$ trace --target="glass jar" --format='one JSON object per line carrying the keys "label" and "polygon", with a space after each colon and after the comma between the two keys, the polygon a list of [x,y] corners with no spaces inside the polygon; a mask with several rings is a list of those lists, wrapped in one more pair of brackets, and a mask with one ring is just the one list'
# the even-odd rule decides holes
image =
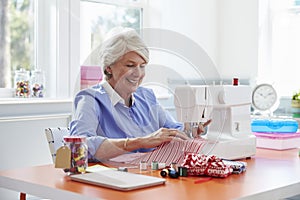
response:
{"label": "glass jar", "polygon": [[41,98],[45,96],[45,78],[44,73],[40,70],[34,70],[32,74],[30,83],[31,87],[31,96],[34,97]]}
{"label": "glass jar", "polygon": [[22,68],[20,70],[16,70],[15,73],[14,79],[15,97],[30,97],[30,79],[29,72]]}
{"label": "glass jar", "polygon": [[85,136],[65,136],[64,139],[65,145],[70,148],[71,154],[70,167],[69,169],[65,169],[65,172],[72,174],[74,174],[85,173],[88,166],[88,152],[87,141]]}

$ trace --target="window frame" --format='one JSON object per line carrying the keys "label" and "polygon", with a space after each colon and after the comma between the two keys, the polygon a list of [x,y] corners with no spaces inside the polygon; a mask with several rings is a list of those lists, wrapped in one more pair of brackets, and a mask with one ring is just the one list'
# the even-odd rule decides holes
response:
{"label": "window frame", "polygon": [[[39,35],[37,39],[37,52],[38,52],[36,64],[46,73],[46,87],[47,97],[54,98],[72,98],[80,90],[80,42],[80,19],[80,0],[62,0],[58,1],[54,0],[39,0],[38,15],[37,17],[38,21],[38,30]],[[138,7],[144,10],[145,0],[141,0],[137,2],[132,0],[123,1],[117,0],[93,0],[93,2],[112,4],[130,7]],[[44,10],[50,8],[54,5],[56,13],[55,12],[56,24],[54,25],[45,27],[45,24],[51,24],[51,15],[44,14],[51,11]],[[56,42],[54,43],[43,38],[53,37]],[[144,23],[144,17],[142,17],[142,27]],[[51,67],[52,64],[56,67]]]}
{"label": "window frame", "polygon": [[79,33],[80,25],[78,21],[79,13],[79,0],[72,1],[64,0],[57,1],[55,0],[43,0],[38,2],[37,17],[37,59],[36,64],[46,73],[46,97],[58,99],[61,98],[72,98],[74,90],[80,85],[76,83],[78,78],[80,62],[79,64]]}
{"label": "window frame", "polygon": [[[72,99],[80,89],[80,41],[80,19],[80,0],[38,0],[36,5],[35,16],[36,23],[35,27],[36,51],[36,58],[35,65],[45,73],[45,81],[46,79],[45,90],[46,94],[43,99],[51,100],[64,99]],[[91,0],[94,2],[104,3],[132,7],[137,7],[142,9],[144,14],[146,0],[137,0],[139,1],[129,0],[124,1],[116,0]],[[11,101],[8,99],[0,99],[0,101]],[[18,101],[18,98],[12,98],[12,101]],[[142,17],[142,27],[144,24],[144,17]],[[29,98],[25,100],[28,101],[35,98]]]}

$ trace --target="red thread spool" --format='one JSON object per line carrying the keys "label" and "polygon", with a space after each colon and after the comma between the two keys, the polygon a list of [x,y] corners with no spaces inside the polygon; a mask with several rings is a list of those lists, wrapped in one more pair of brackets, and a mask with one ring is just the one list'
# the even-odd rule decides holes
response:
{"label": "red thread spool", "polygon": [[239,79],[237,78],[233,78],[233,84],[234,86],[238,86],[239,82]]}

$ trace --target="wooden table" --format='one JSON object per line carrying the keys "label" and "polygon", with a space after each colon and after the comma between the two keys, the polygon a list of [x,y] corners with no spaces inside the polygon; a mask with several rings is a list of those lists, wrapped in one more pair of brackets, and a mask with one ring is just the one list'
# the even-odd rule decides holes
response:
{"label": "wooden table", "polygon": [[[277,199],[292,196],[300,193],[300,164],[299,149],[280,151],[261,149],[257,149],[257,154],[250,159],[246,160],[247,164],[247,171],[240,175],[233,174],[226,178],[214,178],[204,183],[196,184],[193,182],[199,177],[181,177],[178,179],[167,178],[166,185],[152,187],[128,192],[123,192],[76,182],[70,180],[61,169],[55,169],[53,165],[38,166],[26,168],[0,171],[0,187],[1,187],[45,198],[56,199],[117,199],[132,200],[141,199],[145,200],[150,199],[168,199],[172,200],[177,199],[235,199],[239,198],[244,199]],[[142,173],[154,176],[159,176],[159,171],[153,171],[149,170]],[[140,174],[139,169],[129,169]]]}

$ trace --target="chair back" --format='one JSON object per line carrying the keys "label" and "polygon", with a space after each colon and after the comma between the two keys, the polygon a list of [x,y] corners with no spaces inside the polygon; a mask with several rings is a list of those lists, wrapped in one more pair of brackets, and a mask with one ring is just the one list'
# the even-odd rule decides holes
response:
{"label": "chair back", "polygon": [[64,145],[63,137],[66,136],[67,136],[71,133],[69,133],[69,128],[65,127],[57,127],[55,128],[49,128],[45,129],[45,132],[46,136],[49,146],[50,152],[53,160],[53,164],[54,162],[55,164],[56,154],[57,149]]}

